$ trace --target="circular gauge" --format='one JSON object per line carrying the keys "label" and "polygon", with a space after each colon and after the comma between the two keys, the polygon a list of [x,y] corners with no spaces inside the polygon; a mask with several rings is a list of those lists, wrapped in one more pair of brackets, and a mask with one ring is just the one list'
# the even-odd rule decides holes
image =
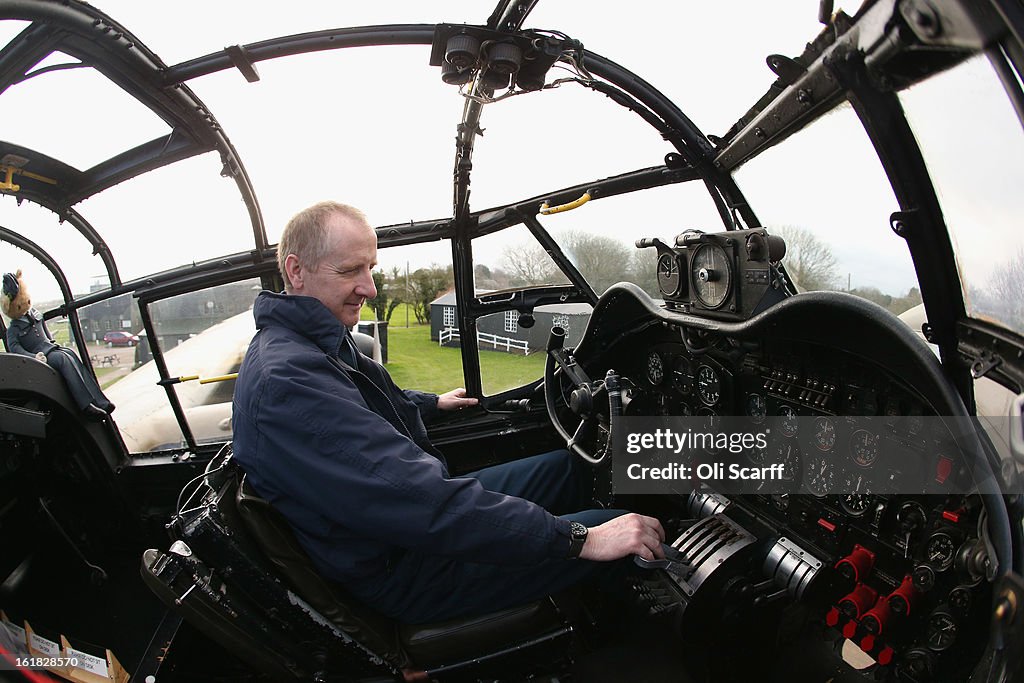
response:
{"label": "circular gauge", "polygon": [[970,610],[972,599],[970,588],[962,585],[953,589],[949,594],[949,603],[953,608],[962,614],[966,614]]}
{"label": "circular gauge", "polygon": [[732,281],[732,274],[728,256],[723,248],[715,244],[705,244],[697,248],[691,260],[690,271],[693,292],[697,300],[705,307],[711,309],[717,309],[724,304],[729,294]]}
{"label": "circular gauge", "polygon": [[762,466],[768,463],[768,453],[767,448],[761,448],[756,446],[756,445],[746,450],[746,457],[754,466]]}
{"label": "circular gauge", "polygon": [[714,406],[720,399],[721,384],[719,375],[715,369],[707,365],[702,365],[698,368],[697,377],[697,386],[698,396],[707,406]]}
{"label": "circular gauge", "polygon": [[847,514],[856,517],[862,516],[870,509],[873,498],[861,473],[848,473],[844,480],[843,487],[844,494],[840,497],[840,505]]}
{"label": "circular gauge", "polygon": [[785,440],[774,443],[769,455],[773,464],[778,463],[783,465],[782,469],[781,478],[784,481],[794,481],[800,463],[799,450],[793,442]]}
{"label": "circular gauge", "polygon": [[657,265],[657,280],[660,292],[667,296],[676,296],[679,292],[681,279],[678,262],[676,256],[672,254],[666,253],[659,257]]}
{"label": "circular gauge", "polygon": [[823,452],[831,450],[835,444],[836,436],[836,427],[832,420],[826,417],[819,417],[815,419],[815,427],[814,442],[817,448]]}
{"label": "circular gauge", "polygon": [[661,356],[655,352],[651,352],[648,358],[647,365],[647,377],[652,385],[658,385],[664,380],[664,365]]}
{"label": "circular gauge", "polygon": [[746,403],[746,410],[748,415],[754,423],[759,424],[765,420],[767,415],[767,408],[765,398],[761,395],[756,393],[752,393],[748,395]]}
{"label": "circular gauge", "polygon": [[850,446],[853,460],[858,466],[865,467],[870,467],[876,461],[878,454],[878,450],[877,437],[866,430],[862,429],[857,429],[851,436]]}
{"label": "circular gauge", "polygon": [[805,460],[805,482],[808,490],[816,497],[823,497],[835,491],[835,470],[827,457],[817,455]]}
{"label": "circular gauge", "polygon": [[689,396],[693,391],[695,383],[695,379],[692,364],[686,358],[680,358],[675,364],[672,373],[672,380],[675,387],[682,395]]}
{"label": "circular gauge", "polygon": [[956,549],[956,544],[949,534],[942,532],[937,532],[928,539],[925,553],[927,561],[940,571],[944,570],[951,566],[955,557]]}
{"label": "circular gauge", "polygon": [[926,641],[929,648],[936,651],[946,650],[953,645],[958,634],[958,626],[954,617],[947,608],[940,606],[932,614],[929,618],[926,630]]}
{"label": "circular gauge", "polygon": [[796,412],[791,406],[785,405],[780,405],[778,409],[778,414],[781,419],[780,429],[785,437],[792,437],[798,432],[798,421]]}

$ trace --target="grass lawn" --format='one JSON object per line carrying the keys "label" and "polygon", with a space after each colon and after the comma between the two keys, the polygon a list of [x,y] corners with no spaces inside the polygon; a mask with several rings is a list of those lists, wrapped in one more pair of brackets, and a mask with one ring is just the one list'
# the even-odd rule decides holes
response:
{"label": "grass lawn", "polygon": [[[388,327],[389,343],[389,361],[386,368],[398,386],[439,393],[464,385],[461,350],[454,347],[442,347],[430,339],[430,325],[417,325],[410,311],[410,327],[406,328],[404,312],[400,306],[395,312]],[[527,383],[542,376],[545,357],[540,351],[527,356],[483,349],[480,354],[484,391],[489,395]],[[364,307],[363,320],[372,319],[372,312]]]}

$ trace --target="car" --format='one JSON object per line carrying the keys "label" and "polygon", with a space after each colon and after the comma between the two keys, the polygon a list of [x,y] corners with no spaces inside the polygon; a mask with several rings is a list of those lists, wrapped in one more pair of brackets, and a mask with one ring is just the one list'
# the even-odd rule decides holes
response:
{"label": "car", "polygon": [[104,334],[103,342],[110,346],[124,346],[133,347],[139,343],[139,336],[127,332],[117,331],[111,331]]}
{"label": "car", "polygon": [[[0,260],[20,263],[47,321],[65,321],[81,358],[88,359],[83,321],[139,321],[153,359],[104,389],[118,408],[107,421],[86,421],[49,366],[0,352],[0,648],[15,657],[65,657],[59,672],[97,680],[588,681],[1020,681],[1023,595],[1024,237],[1018,228],[1024,151],[1024,16],[1006,0],[866,0],[850,15],[827,2],[675,7],[635,3],[629,13],[500,0],[489,14],[409,3],[407,23],[395,23],[396,3],[349,3],[341,29],[312,2],[241,14],[213,7],[157,13],[127,1],[0,0],[0,103],[19,120],[0,136]],[[378,233],[378,295],[363,312],[377,351],[399,385],[441,392],[463,384],[480,406],[434,418],[426,427],[455,475],[561,446],[574,453],[596,506],[632,509],[661,519],[667,532],[665,560],[641,561],[618,598],[585,590],[478,617],[424,625],[396,624],[318,575],[275,508],[249,488],[232,455],[232,382],[254,329],[250,309],[258,290],[282,291],[275,244],[289,215],[320,198],[337,198],[365,209]]]}

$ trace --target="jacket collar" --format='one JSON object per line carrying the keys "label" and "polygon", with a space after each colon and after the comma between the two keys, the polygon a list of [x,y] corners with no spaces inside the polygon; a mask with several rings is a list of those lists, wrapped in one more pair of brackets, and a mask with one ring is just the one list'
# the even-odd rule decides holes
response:
{"label": "jacket collar", "polygon": [[280,326],[296,332],[316,344],[321,350],[333,356],[337,356],[342,342],[348,331],[320,300],[312,297],[263,291],[257,296],[253,309],[257,330],[272,326]]}

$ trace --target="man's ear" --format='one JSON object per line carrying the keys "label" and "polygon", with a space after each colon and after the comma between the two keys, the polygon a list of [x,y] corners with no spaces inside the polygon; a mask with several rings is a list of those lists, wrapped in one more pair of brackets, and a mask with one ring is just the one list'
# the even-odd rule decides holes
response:
{"label": "man's ear", "polygon": [[287,289],[290,291],[298,291],[302,290],[305,271],[295,254],[288,254],[285,260],[284,265]]}

